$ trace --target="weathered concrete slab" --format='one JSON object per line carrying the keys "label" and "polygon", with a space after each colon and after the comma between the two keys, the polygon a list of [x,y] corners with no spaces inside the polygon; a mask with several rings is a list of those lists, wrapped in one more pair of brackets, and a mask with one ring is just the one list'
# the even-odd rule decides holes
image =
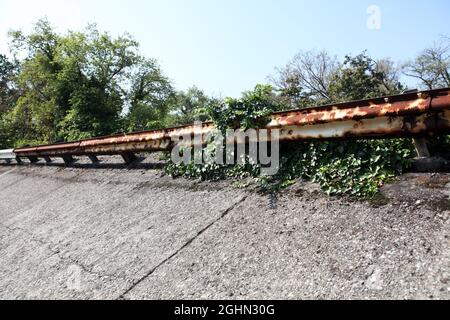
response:
{"label": "weathered concrete slab", "polygon": [[449,274],[450,270],[449,175],[411,175],[385,188],[386,197],[371,203],[324,197],[308,184],[299,184],[277,197],[258,194],[233,188],[226,183],[201,183],[167,178],[148,161],[133,167],[124,167],[120,157],[93,164],[86,158],[67,168],[60,159],[49,165],[41,163],[35,166],[0,166],[0,299],[101,299],[222,298],[226,299],[263,298],[316,298],[339,299],[364,298],[450,298]]}
{"label": "weathered concrete slab", "polygon": [[[125,281],[112,276],[99,274],[80,266],[77,262],[61,256],[57,248],[44,242],[26,231],[18,229],[11,229],[0,226],[1,232],[9,235],[10,239],[8,247],[0,250],[0,283],[1,299],[84,299],[88,297],[95,299],[114,298],[117,291],[125,290],[130,284]],[[72,279],[74,275],[79,272],[81,281],[80,290],[76,285],[77,280]],[[71,288],[71,282],[75,284]]]}
{"label": "weathered concrete slab", "polygon": [[[111,292],[99,293],[91,292],[90,282],[82,281],[83,287],[76,297],[91,298],[119,298],[126,290],[123,285],[137,282],[210,224],[219,218],[223,212],[242,198],[241,192],[229,188],[218,192],[204,188],[195,188],[189,183],[178,189],[161,185],[153,187],[150,178],[154,181],[160,173],[148,171],[135,176],[132,184],[126,178],[121,181],[116,171],[108,176],[110,169],[106,169],[104,175],[83,169],[70,169],[64,170],[54,167],[24,167],[8,174],[18,183],[10,184],[0,193],[2,218],[1,224],[7,234],[1,245],[4,256],[2,263],[5,273],[12,272],[4,278],[23,277],[22,266],[33,263],[40,264],[54,253],[68,266],[79,266],[86,274],[115,279],[117,283]],[[28,293],[28,285],[19,285],[12,290],[11,285],[0,281],[0,291],[6,297],[27,297],[40,297],[32,292]],[[63,295],[60,290],[56,290],[53,295],[44,297],[72,297],[71,291]],[[51,277],[54,271],[50,266],[42,271],[42,278]],[[14,239],[14,233],[18,231],[20,238]],[[41,251],[35,249],[40,243],[43,247]],[[14,264],[20,268],[14,271]]]}
{"label": "weathered concrete slab", "polygon": [[427,211],[418,212],[389,205],[380,210],[369,209],[365,204],[348,204],[338,201],[329,201],[325,199],[293,199],[288,196],[281,197],[274,206],[266,197],[253,196],[240,205],[220,223],[211,228],[204,236],[158,270],[129,293],[128,298],[168,299],[183,297],[193,298],[282,299],[290,298],[299,299],[410,298],[449,297],[447,278],[449,270],[448,241],[443,234],[449,234],[449,224],[435,217],[435,212]]}

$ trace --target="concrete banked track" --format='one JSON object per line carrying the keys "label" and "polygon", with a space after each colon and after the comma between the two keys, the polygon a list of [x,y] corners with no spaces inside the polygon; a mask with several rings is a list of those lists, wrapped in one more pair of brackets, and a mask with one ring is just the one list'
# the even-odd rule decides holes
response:
{"label": "concrete banked track", "polygon": [[[322,139],[359,138],[383,138],[407,136],[427,136],[450,133],[450,89],[441,89],[393,96],[300,110],[294,110],[272,114],[272,121],[266,126],[269,132],[268,139],[272,139],[270,132],[276,129],[280,130],[279,139],[283,141]],[[131,163],[135,158],[133,152],[145,152],[170,150],[178,137],[191,136],[204,143],[208,133],[214,130],[214,125],[210,123],[203,123],[200,127],[190,126],[102,137],[73,142],[15,149],[16,159],[27,158],[34,163],[38,158],[63,157],[67,163],[72,160],[72,156],[90,156],[92,161],[96,161],[98,155],[121,155],[127,163]]]}
{"label": "concrete banked track", "polygon": [[321,299],[384,298],[450,298],[449,282],[450,260],[450,175],[406,175],[397,182],[382,189],[383,199],[378,202],[358,202],[324,196],[316,186],[301,182],[278,195],[270,196],[234,188],[227,183],[201,183],[162,176],[151,156],[142,163],[127,167],[118,156],[101,157],[101,164],[94,165],[85,157],[69,168],[58,158],[51,164],[39,162],[34,165],[0,165],[0,299],[73,299],[144,299],[177,298],[250,299],[317,298]]}

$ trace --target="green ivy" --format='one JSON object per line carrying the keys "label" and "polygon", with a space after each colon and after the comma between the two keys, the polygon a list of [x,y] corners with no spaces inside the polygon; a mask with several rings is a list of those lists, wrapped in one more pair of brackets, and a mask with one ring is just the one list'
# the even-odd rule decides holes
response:
{"label": "green ivy", "polygon": [[375,195],[383,184],[402,172],[411,165],[414,153],[412,143],[408,140],[401,139],[385,141],[380,140],[374,141],[350,141],[330,142],[294,143],[283,146],[281,153],[281,167],[277,175],[263,179],[263,187],[268,190],[278,190],[286,187],[294,183],[300,178],[308,179],[319,184],[328,195],[340,195],[344,194],[361,197],[371,197]]}
{"label": "green ivy", "polygon": [[253,91],[244,92],[242,99],[225,98],[223,102],[214,103],[208,106],[203,112],[214,122],[216,126],[221,132],[225,132],[229,128],[240,128],[244,131],[251,128],[260,128],[265,126],[270,120],[270,114],[281,109],[281,105],[273,90],[272,86],[268,85],[257,85]]}
{"label": "green ivy", "polygon": [[[280,152],[280,171],[274,176],[267,177],[260,175],[260,165],[220,165],[212,163],[199,165],[193,163],[177,165],[169,160],[165,169],[166,173],[174,177],[185,177],[193,179],[210,180],[221,180],[231,178],[238,181],[250,179],[264,191],[274,192],[292,185],[301,178],[310,180],[319,184],[324,192],[330,195],[349,195],[359,197],[373,197],[378,191],[381,186],[403,172],[407,168],[411,165],[414,154],[414,149],[410,139],[395,139],[391,140],[316,142],[286,143],[282,144]],[[267,117],[280,106],[274,97],[270,86],[257,86],[253,92],[246,93],[241,100],[227,99],[220,107],[209,110],[211,117],[219,129],[223,131],[230,127],[234,128],[239,127],[245,129],[267,124]]]}

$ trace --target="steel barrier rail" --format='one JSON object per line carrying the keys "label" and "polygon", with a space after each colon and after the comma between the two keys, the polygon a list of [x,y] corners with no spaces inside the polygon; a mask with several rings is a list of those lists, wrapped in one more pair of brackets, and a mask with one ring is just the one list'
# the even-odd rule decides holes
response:
{"label": "steel barrier rail", "polygon": [[[0,160],[2,161],[6,161],[4,162],[9,163],[13,160],[17,160],[13,149],[8,149],[4,150],[0,150]],[[20,162],[20,159],[19,160]]]}
{"label": "steel barrier rail", "polygon": [[[371,99],[311,108],[274,113],[271,121],[267,126],[269,132],[274,129],[280,129],[280,141],[295,141],[304,140],[352,138],[356,139],[410,137],[428,136],[450,134],[450,88],[446,88]],[[134,152],[167,151],[173,149],[176,138],[184,136],[199,137],[201,142],[205,142],[205,136],[215,129],[213,123],[207,122],[198,127],[193,125],[93,138],[73,142],[15,149],[14,153],[19,158],[27,158],[32,162],[37,161],[39,157],[51,162],[51,157],[62,157],[66,163],[73,161],[73,156],[89,156],[94,163],[99,155],[121,155],[127,163],[131,162],[135,159]]]}

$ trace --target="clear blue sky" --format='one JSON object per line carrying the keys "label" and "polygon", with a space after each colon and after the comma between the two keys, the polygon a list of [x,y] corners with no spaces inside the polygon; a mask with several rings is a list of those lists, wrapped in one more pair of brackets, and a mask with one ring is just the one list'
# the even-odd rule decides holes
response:
{"label": "clear blue sky", "polygon": [[[101,29],[115,35],[127,31],[140,42],[142,54],[158,59],[164,71],[174,82],[177,88],[184,89],[195,84],[210,94],[225,96],[235,96],[259,83],[266,82],[267,76],[274,73],[275,67],[285,65],[298,50],[325,49],[339,56],[349,53],[357,54],[366,48],[371,55],[377,58],[389,56],[396,60],[405,60],[411,58],[424,48],[430,45],[442,35],[450,35],[450,1],[442,0],[358,0],[322,1],[316,0],[109,0],[0,0],[0,50],[4,52],[7,44],[6,33],[10,28],[20,28],[26,31],[40,17],[47,16],[58,30],[80,29],[90,22],[96,22]],[[367,8],[371,5],[377,5],[381,10],[381,30],[372,30],[367,27]]]}

